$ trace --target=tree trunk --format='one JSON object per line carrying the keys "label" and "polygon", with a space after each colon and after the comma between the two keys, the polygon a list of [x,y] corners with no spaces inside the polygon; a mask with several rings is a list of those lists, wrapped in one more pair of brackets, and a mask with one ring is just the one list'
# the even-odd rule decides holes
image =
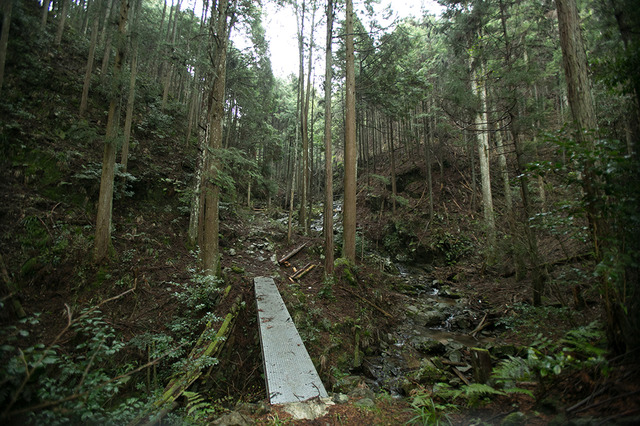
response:
{"label": "tree trunk", "polygon": [[306,211],[305,205],[311,197],[309,192],[310,184],[310,156],[309,127],[308,123],[310,98],[311,94],[311,79],[313,50],[314,46],[313,41],[316,8],[314,0],[311,23],[309,41],[309,53],[306,91],[302,116],[303,161],[303,179],[302,184],[303,188],[302,192],[303,196],[301,200],[300,218],[300,224],[302,225],[304,234],[309,234],[310,228],[310,215],[311,209]]}
{"label": "tree trunk", "polygon": [[0,94],[2,89],[3,84],[4,74],[8,45],[8,41],[10,28],[12,9],[13,0],[2,0],[1,9],[3,14],[2,25],[2,29],[0,37]]}
{"label": "tree trunk", "polygon": [[43,8],[41,18],[41,28],[44,32],[46,30],[46,26],[47,22],[49,9],[50,5],[50,0],[44,0],[43,3]]}
{"label": "tree trunk", "polygon": [[87,109],[88,105],[88,97],[90,86],[94,60],[95,52],[97,41],[99,21],[96,19],[93,24],[92,29],[90,45],[86,68],[83,88],[81,101],[79,115],[83,116]]}
{"label": "tree trunk", "polygon": [[343,218],[343,257],[355,263],[356,253],[356,172],[356,134],[355,121],[356,117],[355,110],[355,63],[353,32],[353,7],[352,0],[347,0],[346,9],[346,103],[344,155],[344,195]]}
{"label": "tree trunk", "polygon": [[[94,262],[100,262],[107,256],[110,245],[114,177],[115,173],[116,145],[116,107],[119,100],[116,92],[111,99],[109,106],[105,140],[103,156],[101,181],[97,215],[94,254]],[[118,28],[121,40],[125,40],[127,18],[131,0],[121,0]],[[117,85],[121,73],[124,51],[122,41],[117,47],[113,78]]]}
{"label": "tree trunk", "polygon": [[132,124],[132,120],[134,108],[136,79],[137,73],[138,40],[136,39],[133,43],[133,48],[131,60],[130,78],[129,91],[128,96],[124,132],[124,138],[121,155],[122,172],[127,172],[129,150],[130,144]]}
{"label": "tree trunk", "polygon": [[67,16],[69,0],[62,0],[62,9],[55,38],[54,45],[58,47],[61,43],[61,41]]}
{"label": "tree trunk", "polygon": [[[556,0],[558,15],[558,22],[569,105],[576,128],[575,137],[581,145],[591,150],[595,149],[595,135],[597,125],[588,72],[586,55],[580,27],[580,20],[575,0]],[[601,290],[605,304],[607,336],[611,347],[617,353],[623,353],[628,349],[634,349],[640,344],[635,327],[628,327],[630,321],[635,321],[636,312],[628,310],[626,295],[628,288],[617,289],[615,279],[607,277],[605,272],[600,279]],[[608,225],[598,207],[598,203],[603,197],[597,187],[597,175],[595,171],[595,159],[586,159],[583,168],[582,185],[584,192],[584,200],[592,238],[596,263],[603,261],[603,245],[607,239]]]}
{"label": "tree trunk", "polygon": [[[98,45],[101,46],[105,46],[105,40],[110,27],[109,22],[113,6],[116,0],[105,0],[105,11],[103,23]],[[100,18],[95,18],[98,19]]]}
{"label": "tree trunk", "polygon": [[429,126],[429,117],[430,109],[427,103],[423,100],[423,113],[425,113],[423,121],[425,136],[425,142],[424,146],[425,154],[426,171],[427,189],[429,196],[429,217],[430,223],[433,219],[434,214],[433,197],[432,172],[431,162],[432,164],[432,159],[431,150],[433,134],[431,126]]}
{"label": "tree trunk", "polygon": [[393,119],[389,116],[389,145],[390,165],[391,169],[390,171],[391,175],[392,199],[392,212],[395,218],[396,212],[396,201],[397,193],[396,178],[395,157],[395,153],[393,127]]}
{"label": "tree trunk", "polygon": [[484,221],[486,229],[488,247],[490,256],[495,248],[496,238],[495,224],[490,177],[489,146],[488,121],[488,111],[486,95],[486,87],[484,73],[484,67],[481,65],[481,78],[476,69],[473,73],[472,84],[472,91],[480,97],[480,111],[476,112],[475,123],[477,134],[481,181]]}
{"label": "tree trunk", "polygon": [[235,0],[232,7],[227,1],[221,1],[212,12],[211,24],[212,28],[211,34],[213,39],[209,42],[216,45],[209,48],[213,59],[214,79],[212,86],[210,101],[210,131],[205,165],[206,177],[203,187],[204,194],[202,243],[201,250],[202,269],[209,275],[217,275],[219,268],[219,199],[220,189],[216,181],[221,166],[217,157],[217,151],[222,148],[226,68],[227,48],[231,30],[234,20],[231,14],[235,7]]}
{"label": "tree trunk", "polygon": [[327,19],[326,51],[325,60],[325,110],[324,114],[325,118],[324,138],[325,152],[325,198],[324,205],[323,222],[325,261],[325,271],[326,275],[332,275],[334,270],[334,253],[333,230],[333,188],[332,155],[332,130],[331,97],[332,75],[332,36],[334,12],[333,7],[333,0],[327,0],[327,7],[326,11]]}
{"label": "tree trunk", "polygon": [[304,91],[304,29],[306,6],[306,2],[303,1],[301,7],[302,9],[300,14],[297,13],[296,16],[299,21],[298,29],[299,59],[298,104],[300,134],[302,139],[302,160],[301,171],[302,179],[298,180],[300,186],[299,190],[300,196],[299,216],[298,221],[306,233],[306,206],[307,194],[308,162],[308,145],[307,112]]}
{"label": "tree trunk", "polygon": [[506,149],[503,142],[502,130],[498,129],[495,133],[496,148],[497,147],[500,172],[502,179],[505,201],[505,208],[507,217],[511,220],[513,216],[513,205],[510,184],[506,155]]}

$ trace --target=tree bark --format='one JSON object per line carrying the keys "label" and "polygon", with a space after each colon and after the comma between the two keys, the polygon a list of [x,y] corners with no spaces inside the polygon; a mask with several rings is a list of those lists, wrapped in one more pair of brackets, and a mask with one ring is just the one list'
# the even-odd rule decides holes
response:
{"label": "tree bark", "polygon": [[352,0],[347,0],[346,11],[346,86],[345,104],[346,106],[345,131],[344,164],[345,168],[344,177],[343,235],[343,257],[355,263],[356,253],[356,172],[356,153],[355,102],[355,60],[353,34],[353,5]]}
{"label": "tree bark", "polygon": [[424,113],[423,121],[425,136],[425,142],[424,146],[425,156],[426,170],[427,190],[429,194],[429,220],[432,221],[434,216],[433,195],[432,173],[432,169],[431,165],[432,161],[432,156],[431,151],[433,136],[433,131],[432,126],[429,125],[429,113],[431,112],[428,104],[423,100],[423,115]]}
{"label": "tree bark", "polygon": [[63,0],[61,14],[55,38],[54,45],[58,47],[61,43],[61,41],[67,16],[69,0]]}
{"label": "tree bark", "polygon": [[[597,132],[597,123],[589,79],[586,55],[580,27],[580,20],[575,0],[556,0],[558,15],[558,23],[569,105],[576,130],[575,137],[580,144],[590,150],[595,150],[595,132]],[[600,278],[600,288],[605,304],[607,337],[611,348],[617,353],[623,353],[628,349],[636,349],[640,343],[637,334],[637,328],[630,324],[637,320],[637,313],[631,304],[630,311],[626,294],[631,290],[625,287],[621,289],[617,288],[615,278],[608,277],[606,267]],[[603,261],[603,244],[607,241],[608,223],[601,215],[599,204],[603,196],[598,188],[595,159],[586,159],[583,166],[582,185],[584,193],[584,202],[590,227],[596,263]]]}
{"label": "tree bark", "polygon": [[307,112],[304,91],[304,29],[306,6],[306,1],[302,1],[301,12],[296,14],[297,19],[299,19],[298,29],[299,61],[298,104],[300,137],[302,138],[302,146],[301,171],[302,179],[299,179],[300,189],[299,187],[300,198],[300,202],[298,222],[306,232],[306,206],[307,194],[308,162],[308,145]]}
{"label": "tree bark", "polygon": [[202,268],[208,275],[214,275],[218,273],[219,265],[219,202],[220,188],[216,181],[221,166],[217,157],[217,151],[222,148],[226,68],[227,49],[231,30],[235,20],[233,15],[235,8],[236,1],[220,1],[216,9],[212,10],[211,24],[212,28],[211,53],[213,60],[214,78],[211,92],[210,109],[210,131],[205,166],[206,176],[203,187],[204,199],[203,235],[201,253]]}
{"label": "tree bark", "polygon": [[477,137],[480,168],[484,223],[486,228],[486,232],[489,252],[492,252],[495,247],[496,239],[495,221],[491,188],[490,173],[489,151],[488,114],[486,86],[484,79],[484,67],[482,65],[480,74],[477,69],[473,71],[472,86],[472,90],[480,99],[480,108],[475,117],[475,124],[477,133]]}
{"label": "tree bark", "polygon": [[[117,149],[116,144],[116,109],[119,99],[119,90],[115,91],[109,105],[107,124],[103,155],[102,170],[96,226],[94,253],[94,262],[100,262],[107,256],[110,245],[113,193],[116,153]],[[126,32],[126,24],[131,0],[121,0],[118,27],[120,39],[124,40]],[[113,78],[115,83],[119,82],[124,53],[123,44],[121,41],[117,47]]]}
{"label": "tree bark", "polygon": [[0,37],[0,94],[2,89],[3,84],[6,59],[11,19],[12,9],[13,0],[2,0],[1,9],[3,14],[2,25],[2,29]]}
{"label": "tree bark", "polygon": [[46,30],[46,26],[47,22],[49,9],[50,5],[50,0],[44,0],[43,3],[43,8],[41,18],[41,28],[44,32]]}
{"label": "tree bark", "polygon": [[331,98],[332,76],[332,38],[334,13],[333,4],[333,0],[327,0],[327,7],[326,11],[327,19],[326,49],[325,62],[325,109],[324,113],[325,121],[324,135],[325,157],[325,194],[323,220],[324,243],[325,259],[325,275],[332,275],[334,270],[334,252],[333,229],[333,182],[332,159],[332,129]]}
{"label": "tree bark", "polygon": [[309,40],[309,54],[307,74],[307,80],[306,91],[302,115],[302,131],[303,153],[303,171],[302,192],[300,214],[299,220],[305,234],[308,234],[310,229],[310,208],[307,212],[305,206],[310,196],[309,192],[310,184],[310,171],[309,126],[308,122],[311,91],[311,79],[313,50],[314,46],[313,41],[316,8],[314,0]]}
{"label": "tree bark", "polygon": [[121,155],[122,172],[127,172],[129,150],[130,144],[132,125],[132,121],[135,99],[135,91],[137,71],[138,42],[137,38],[134,42],[131,61],[130,78],[129,90],[127,104],[124,132],[124,138]]}
{"label": "tree bark", "polygon": [[393,127],[393,119],[389,116],[389,144],[390,166],[392,194],[392,212],[395,218],[396,212],[396,203],[397,193],[396,176],[395,157],[395,153]]}
{"label": "tree bark", "polygon": [[84,82],[79,113],[80,117],[84,115],[87,109],[88,105],[88,97],[91,81],[91,76],[92,74],[96,47],[98,35],[99,21],[100,20],[96,19],[93,24],[91,32],[91,38],[89,51],[86,68]]}

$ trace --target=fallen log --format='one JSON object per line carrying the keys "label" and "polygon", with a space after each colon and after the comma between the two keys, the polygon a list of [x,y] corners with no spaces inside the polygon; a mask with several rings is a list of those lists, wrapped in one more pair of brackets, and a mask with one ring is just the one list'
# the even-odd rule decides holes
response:
{"label": "fallen log", "polygon": [[164,407],[165,405],[174,401],[194,382],[199,378],[202,373],[201,369],[207,362],[207,358],[214,357],[219,354],[231,330],[240,307],[242,298],[239,296],[234,303],[230,311],[213,339],[210,338],[211,332],[213,325],[210,321],[196,343],[189,356],[184,370],[167,385],[161,397],[153,404],[159,408]]}
{"label": "fallen log", "polygon": [[159,398],[153,404],[154,408],[159,410],[151,415],[148,411],[130,423],[129,426],[142,425],[152,425],[157,423],[176,405],[176,401],[203,373],[203,369],[210,365],[209,361],[220,354],[233,328],[238,313],[243,305],[242,296],[238,296],[217,332],[212,338],[214,327],[213,320],[209,321],[187,358],[182,371],[174,375]]}
{"label": "fallen log", "polygon": [[451,370],[465,383],[465,385],[469,386],[470,384],[469,380],[459,371],[457,367],[453,366],[451,366]]}
{"label": "fallen log", "polygon": [[279,264],[282,264],[292,257],[294,256],[302,250],[307,244],[307,242],[306,242],[301,245],[290,252],[284,256],[279,260],[278,261]]}
{"label": "fallen log", "polygon": [[485,313],[484,316],[481,321],[478,325],[469,335],[475,338],[476,334],[486,327],[487,325],[488,327],[488,323],[485,323],[487,317],[487,313]]}

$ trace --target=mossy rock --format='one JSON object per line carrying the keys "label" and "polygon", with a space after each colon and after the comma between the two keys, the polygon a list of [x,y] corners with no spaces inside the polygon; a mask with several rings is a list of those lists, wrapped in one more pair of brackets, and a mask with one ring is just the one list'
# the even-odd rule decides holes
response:
{"label": "mossy rock", "polygon": [[510,414],[505,417],[500,424],[502,426],[514,426],[523,425],[526,423],[527,417],[524,413],[518,411]]}
{"label": "mossy rock", "polygon": [[423,353],[431,355],[440,355],[445,353],[446,349],[445,345],[437,340],[430,338],[426,338],[416,344],[416,349]]}
{"label": "mossy rock", "polygon": [[431,361],[427,360],[423,360],[419,369],[413,372],[409,377],[416,382],[422,384],[431,384],[444,381],[446,377],[442,370],[438,369]]}
{"label": "mossy rock", "polygon": [[352,262],[345,258],[337,258],[334,263],[334,274],[339,280],[347,283],[353,286],[357,285],[357,280],[356,267]]}

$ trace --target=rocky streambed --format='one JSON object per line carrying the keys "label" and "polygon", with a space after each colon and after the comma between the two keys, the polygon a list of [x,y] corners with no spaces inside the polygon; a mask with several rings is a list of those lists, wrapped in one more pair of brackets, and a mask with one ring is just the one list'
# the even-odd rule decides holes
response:
{"label": "rocky streambed", "polygon": [[415,387],[438,383],[446,383],[453,387],[474,382],[474,368],[471,361],[472,348],[485,348],[499,355],[504,352],[515,353],[515,348],[499,344],[491,331],[481,330],[486,323],[486,312],[470,307],[469,301],[420,269],[396,265],[402,280],[399,290],[405,295],[404,310],[399,327],[380,338],[379,351],[364,358],[361,371],[370,387],[377,391],[384,390],[396,396],[408,395]]}

